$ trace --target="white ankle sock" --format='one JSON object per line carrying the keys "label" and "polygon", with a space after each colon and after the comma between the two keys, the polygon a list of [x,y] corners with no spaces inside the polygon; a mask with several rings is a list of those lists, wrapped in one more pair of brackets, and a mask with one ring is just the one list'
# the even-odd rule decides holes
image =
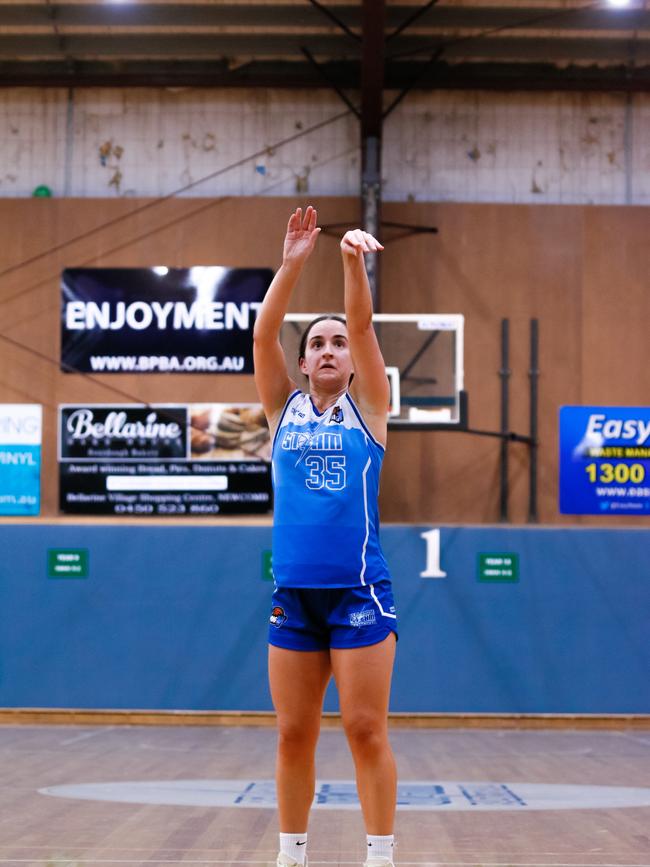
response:
{"label": "white ankle sock", "polygon": [[307,837],[307,833],[301,834],[294,834],[280,833],[280,851],[302,865],[304,865],[305,861]]}
{"label": "white ankle sock", "polygon": [[382,836],[367,835],[367,855],[368,859],[373,858],[385,858],[392,862],[393,858],[394,835]]}

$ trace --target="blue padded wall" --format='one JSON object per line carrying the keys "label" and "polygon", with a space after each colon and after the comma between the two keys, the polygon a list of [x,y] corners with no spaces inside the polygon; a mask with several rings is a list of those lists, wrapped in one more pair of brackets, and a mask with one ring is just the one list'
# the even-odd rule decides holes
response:
{"label": "blue padded wall", "polygon": [[[270,547],[272,531],[268,527],[69,525],[0,525],[0,707],[23,707],[262,710],[272,708],[266,682],[266,634],[272,585],[263,578],[263,555]],[[424,578],[427,545],[421,535],[432,527],[393,526],[382,529],[382,542],[393,573],[400,634],[391,708],[399,712],[650,713],[650,531],[618,530],[469,527],[441,528],[441,564],[447,578]],[[512,552],[519,556],[519,580],[515,583],[479,582],[477,563],[480,552]],[[86,548],[90,554],[88,578],[48,578],[48,548]],[[326,709],[336,708],[335,691],[329,690]]]}

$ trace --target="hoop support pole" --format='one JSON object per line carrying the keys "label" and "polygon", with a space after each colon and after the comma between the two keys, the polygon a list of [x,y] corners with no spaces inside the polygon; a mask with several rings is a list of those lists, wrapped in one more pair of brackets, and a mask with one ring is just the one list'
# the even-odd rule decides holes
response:
{"label": "hoop support pole", "polygon": [[529,371],[530,387],[530,462],[529,485],[529,500],[528,523],[538,523],[538,450],[539,446],[538,439],[538,381],[540,373],[539,368],[539,322],[536,317],[530,320],[530,367]]}

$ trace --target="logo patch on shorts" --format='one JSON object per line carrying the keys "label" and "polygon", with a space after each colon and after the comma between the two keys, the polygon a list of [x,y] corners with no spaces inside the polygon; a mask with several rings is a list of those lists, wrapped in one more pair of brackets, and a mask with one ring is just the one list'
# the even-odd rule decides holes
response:
{"label": "logo patch on shorts", "polygon": [[351,627],[359,627],[373,625],[376,623],[376,615],[374,609],[369,609],[350,613],[349,618]]}
{"label": "logo patch on shorts", "polygon": [[275,606],[272,610],[270,617],[270,623],[277,628],[281,627],[286,621],[287,617],[283,608],[279,606]]}

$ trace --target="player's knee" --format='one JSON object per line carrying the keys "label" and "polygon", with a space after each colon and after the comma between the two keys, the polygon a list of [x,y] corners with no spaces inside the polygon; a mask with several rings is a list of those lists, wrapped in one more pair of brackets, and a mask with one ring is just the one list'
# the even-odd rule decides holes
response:
{"label": "player's knee", "polygon": [[378,752],[384,749],[387,739],[385,720],[371,714],[361,713],[356,713],[344,720],[344,728],[351,747],[354,751],[368,753]]}
{"label": "player's knee", "polygon": [[318,737],[318,727],[316,726],[303,723],[298,723],[293,720],[278,722],[278,747],[281,752],[285,753],[301,753],[306,751],[315,749],[316,742]]}

